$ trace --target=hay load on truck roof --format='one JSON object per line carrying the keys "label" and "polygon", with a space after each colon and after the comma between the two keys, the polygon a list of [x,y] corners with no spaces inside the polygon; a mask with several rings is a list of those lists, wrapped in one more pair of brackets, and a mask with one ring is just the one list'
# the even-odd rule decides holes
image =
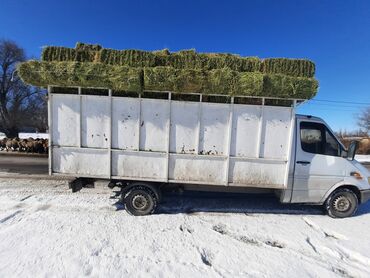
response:
{"label": "hay load on truck roof", "polygon": [[295,109],[302,101],[312,98],[317,93],[318,83],[314,77],[315,65],[309,60],[279,58],[263,59],[226,54],[198,53],[192,50],[173,52],[166,50],[159,51],[117,50],[105,49],[98,45],[87,45],[79,43],[76,48],[48,47],[44,48],[41,61],[29,61],[20,65],[18,71],[21,78],[29,84],[48,88],[50,144],[49,151],[49,174],[76,177],[71,186],[74,191],[95,180],[106,180],[110,187],[121,186],[121,198],[127,211],[134,215],[144,215],[153,213],[160,202],[163,188],[181,186],[184,190],[239,192],[259,191],[276,193],[282,203],[305,203],[323,205],[331,217],[346,217],[354,214],[359,204],[370,199],[370,173],[354,159],[357,146],[356,142],[351,143],[348,149],[343,146],[325,122],[320,118],[295,114]]}
{"label": "hay load on truck roof", "polygon": [[315,96],[317,92],[318,84],[314,77],[315,69],[314,63],[308,60],[300,59],[273,58],[261,59],[254,57],[244,57],[232,54],[216,53],[199,53],[194,50],[186,50],[175,52],[171,52],[167,50],[155,51],[127,50],[116,50],[103,48],[99,45],[88,45],[78,42],[75,48],[58,47],[48,46],[43,49],[41,61],[29,61],[20,65],[18,69],[19,75],[26,83],[42,87],[50,85],[63,86],[102,87],[122,92],[167,91],[178,93],[218,94],[230,96],[238,95],[309,99]]}

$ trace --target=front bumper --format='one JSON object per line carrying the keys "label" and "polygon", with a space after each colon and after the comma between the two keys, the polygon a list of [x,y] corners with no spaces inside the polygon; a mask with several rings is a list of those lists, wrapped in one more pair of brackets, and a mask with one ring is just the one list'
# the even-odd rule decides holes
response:
{"label": "front bumper", "polygon": [[362,190],[361,192],[360,190],[361,199],[361,203],[366,203],[370,198],[370,190]]}

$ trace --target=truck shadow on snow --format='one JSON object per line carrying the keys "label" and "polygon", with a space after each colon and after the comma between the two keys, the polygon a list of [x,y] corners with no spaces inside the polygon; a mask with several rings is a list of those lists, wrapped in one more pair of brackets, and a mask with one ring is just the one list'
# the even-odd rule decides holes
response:
{"label": "truck shadow on snow", "polygon": [[[191,191],[180,194],[176,193],[166,193],[163,195],[163,199],[157,210],[157,214],[174,214],[183,213],[191,215],[191,214],[204,213],[243,213],[252,215],[256,213],[269,214],[302,215],[321,215],[325,214],[322,206],[295,204],[282,204],[274,194],[245,194],[204,192],[189,192]],[[362,205],[361,204],[355,216],[370,213],[370,202],[367,203]]]}

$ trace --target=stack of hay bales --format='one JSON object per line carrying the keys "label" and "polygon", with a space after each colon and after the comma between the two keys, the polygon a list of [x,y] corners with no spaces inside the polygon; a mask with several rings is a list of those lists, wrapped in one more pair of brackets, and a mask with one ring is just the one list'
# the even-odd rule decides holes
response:
{"label": "stack of hay bales", "polygon": [[198,53],[194,50],[184,50],[176,52],[171,52],[166,49],[159,51],[121,50],[106,49],[98,45],[93,45],[77,43],[76,48],[72,48],[48,46],[43,49],[41,61],[30,61],[20,64],[18,71],[20,76],[25,82],[36,86],[45,87],[49,85],[64,86],[99,87],[104,87],[119,91],[169,91],[181,93],[190,93],[262,96],[286,97],[310,99],[317,93],[318,83],[314,78],[315,66],[310,60],[280,58],[260,59],[256,57],[243,57],[231,54],[211,53]]}

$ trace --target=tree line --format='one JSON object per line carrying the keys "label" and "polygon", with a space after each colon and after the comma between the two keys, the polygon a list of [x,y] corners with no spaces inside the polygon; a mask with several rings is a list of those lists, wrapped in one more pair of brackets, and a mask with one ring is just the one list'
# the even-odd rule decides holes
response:
{"label": "tree line", "polygon": [[45,132],[48,126],[47,119],[47,111],[46,90],[24,84],[16,74],[16,68],[17,64],[27,59],[24,49],[18,46],[15,42],[8,40],[0,40],[0,131],[6,134],[8,138],[17,137],[20,130],[34,130],[40,132]]}

